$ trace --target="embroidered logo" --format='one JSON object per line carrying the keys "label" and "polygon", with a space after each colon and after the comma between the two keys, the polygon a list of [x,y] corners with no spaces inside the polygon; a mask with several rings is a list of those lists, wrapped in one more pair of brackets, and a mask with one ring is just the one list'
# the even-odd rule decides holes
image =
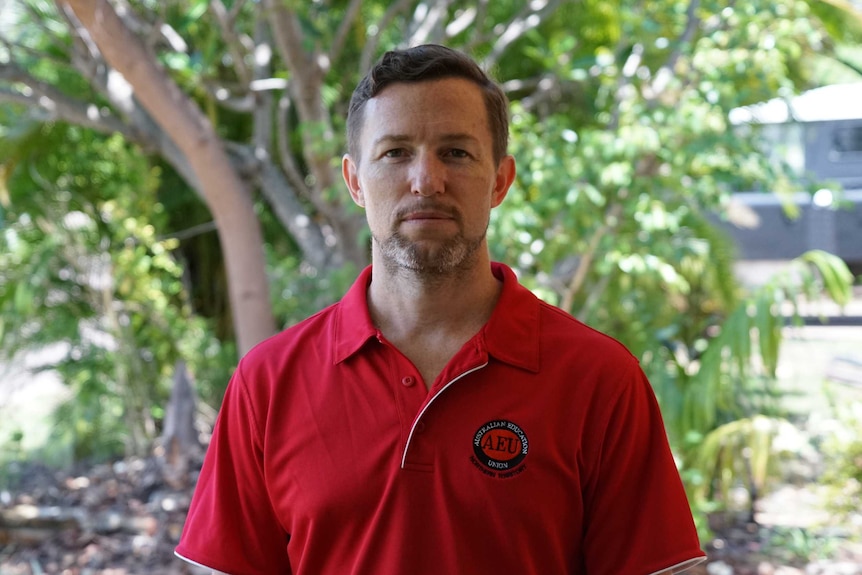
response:
{"label": "embroidered logo", "polygon": [[498,478],[509,478],[521,473],[524,469],[523,462],[529,452],[529,443],[526,435],[519,425],[507,420],[496,420],[485,423],[477,430],[473,438],[473,449],[474,455],[470,457],[472,464],[488,476]]}

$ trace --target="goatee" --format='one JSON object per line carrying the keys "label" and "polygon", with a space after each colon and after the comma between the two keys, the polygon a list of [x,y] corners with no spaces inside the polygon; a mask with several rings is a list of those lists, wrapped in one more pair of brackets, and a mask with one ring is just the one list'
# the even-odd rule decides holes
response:
{"label": "goatee", "polygon": [[382,239],[376,236],[373,239],[377,244],[384,263],[388,267],[404,269],[422,276],[445,276],[470,268],[470,264],[474,261],[476,253],[483,243],[486,233],[472,238],[467,238],[460,234],[441,243],[429,240],[415,241],[409,239],[396,230],[389,237]]}

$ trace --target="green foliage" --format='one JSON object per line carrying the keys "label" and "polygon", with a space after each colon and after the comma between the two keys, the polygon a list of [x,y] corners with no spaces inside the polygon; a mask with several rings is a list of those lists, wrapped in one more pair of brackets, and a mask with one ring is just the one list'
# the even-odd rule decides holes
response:
{"label": "green foliage", "polygon": [[711,430],[698,444],[696,449],[687,462],[686,476],[690,494],[695,501],[710,500],[723,502],[726,506],[731,499],[730,491],[741,484],[753,495],[765,492],[770,482],[779,476],[781,458],[799,454],[807,444],[801,432],[790,422],[782,418],[756,415],[749,418],[736,419]]}
{"label": "green foliage", "polygon": [[520,167],[515,186],[495,215],[490,238],[495,257],[514,263],[524,282],[540,295],[626,344],[639,357],[654,386],[695,507],[707,510],[709,497],[743,483],[754,495],[766,488],[781,456],[778,447],[795,429],[784,417],[774,382],[785,312],[795,313],[795,302],[824,293],[842,305],[847,302],[853,278],[841,260],[819,251],[803,255],[789,272],[753,294],[745,294],[734,282],[731,242],[714,228],[708,214],[723,213],[732,192],[743,190],[799,191],[806,184],[759,152],[756,132],[733,131],[726,118],[730,109],[796,90],[812,80],[802,64],[822,47],[827,36],[804,2],[750,2],[743,6],[706,3],[687,13],[687,3],[654,3],[612,12],[605,3],[579,3],[577,10],[588,16],[572,22],[602,22],[604,35],[562,27],[556,18],[545,23],[540,34],[525,37],[519,45],[526,56],[513,65],[521,75],[533,64],[555,72],[547,94],[532,94],[513,103],[512,148]]}
{"label": "green foliage", "polygon": [[344,294],[356,278],[358,270],[349,265],[324,277],[318,275],[318,271],[295,257],[276,258],[270,250],[269,273],[273,296],[273,308],[283,327],[295,324],[336,301]]}
{"label": "green foliage", "polygon": [[776,527],[763,533],[765,543],[762,552],[775,560],[797,565],[805,565],[812,560],[823,560],[834,556],[839,548],[840,539],[827,533],[820,533],[811,529],[799,527]]}
{"label": "green foliage", "polygon": [[682,161],[664,162],[662,157],[682,152],[661,150],[661,127],[642,123],[621,126],[617,135],[600,129],[575,133],[561,118],[547,118],[540,122],[518,109],[513,120],[513,149],[523,166],[514,189],[495,215],[492,246],[496,256],[515,263],[527,282],[549,299],[589,323],[618,337],[640,356],[659,345],[655,342],[669,335],[668,330],[689,334],[702,332],[705,321],[734,302],[729,241],[716,232],[706,219],[706,210],[717,203],[721,188],[682,184],[692,178]]}
{"label": "green foliage", "polygon": [[[513,149],[522,166],[513,191],[495,213],[490,237],[495,257],[514,262],[524,282],[543,297],[567,309],[591,325],[624,341],[642,360],[659,397],[672,443],[682,459],[683,473],[695,507],[707,509],[706,502],[741,482],[755,494],[765,491],[782,455],[776,447],[796,430],[784,417],[774,382],[785,312],[795,313],[797,302],[825,294],[843,306],[848,302],[853,278],[843,261],[821,251],[808,252],[756,293],[746,295],[733,283],[733,252],[727,239],[718,233],[705,214],[720,208],[731,189],[767,180],[771,168],[741,140],[728,133],[717,108],[708,113],[716,118],[714,131],[708,122],[689,122],[685,115],[667,112],[651,125],[649,115],[622,120],[617,132],[571,129],[565,119],[555,116],[538,120],[516,105],[513,121]],[[685,140],[684,147],[669,149],[658,144],[672,135]]]}
{"label": "green foliage", "polygon": [[[222,353],[201,319],[193,317],[188,306],[180,268],[171,253],[177,242],[155,234],[166,215],[155,198],[157,175],[142,156],[117,136],[104,138],[72,126],[47,124],[25,135],[32,143],[14,148],[18,155],[4,157],[6,194],[0,241],[0,305],[4,333],[0,345],[5,357],[58,344],[64,348],[63,358],[53,367],[72,392],[73,398],[59,409],[54,434],[59,443],[72,446],[74,458],[105,457],[123,452],[143,453],[157,432],[160,412],[168,394],[174,360],[188,355],[191,366],[200,367]],[[225,360],[221,360],[219,378],[225,378]]]}
{"label": "green foliage", "polygon": [[862,537],[862,526],[859,522],[860,506],[862,499],[862,404],[858,396],[851,396],[848,401],[839,402],[833,392],[832,406],[837,415],[836,420],[837,424],[828,435],[822,447],[824,455],[825,469],[820,481],[827,491],[828,508],[841,522],[847,530],[848,535]]}
{"label": "green foliage", "polygon": [[[696,509],[712,508],[705,498],[740,483],[763,490],[776,463],[776,444],[790,432],[773,385],[785,313],[794,314],[797,301],[824,293],[843,305],[853,278],[839,260],[822,252],[805,253],[793,270],[747,295],[734,281],[732,243],[711,224],[713,216],[725,217],[731,193],[742,190],[799,191],[806,185],[762,153],[755,130],[733,130],[727,119],[731,108],[791,94],[820,83],[823,61],[852,70],[852,59],[835,54],[840,44],[858,41],[857,23],[833,2],[755,0],[741,4],[668,0],[644,3],[565,0],[527,17],[534,4],[505,1],[477,3],[363,2],[351,22],[349,1],[283,2],[307,67],[324,80],[298,95],[300,73],[273,40],[275,15],[256,2],[225,2],[231,21],[220,26],[214,4],[201,0],[168,3],[134,0],[129,5],[145,29],[155,21],[153,52],[175,82],[201,106],[228,148],[253,145],[255,157],[290,156],[297,203],[308,212],[290,214],[325,229],[350,201],[311,164],[344,148],[341,134],[350,91],[367,65],[384,50],[417,41],[441,41],[487,59],[513,103],[511,150],[520,166],[515,186],[494,214],[489,239],[494,258],[514,264],[523,282],[542,297],[625,343],[640,359],[656,391]],[[0,105],[0,160],[8,190],[1,189],[0,340],[9,351],[61,341],[70,349],[66,360],[58,366],[77,399],[64,408],[62,429],[83,455],[116,451],[116,437],[152,435],[175,357],[188,360],[205,400],[216,406],[235,352],[219,342],[231,339],[220,248],[214,233],[190,234],[212,218],[185,181],[120,139],[58,124],[26,121],[20,105]],[[71,66],[69,30],[48,3],[27,1],[13,30],[4,30],[0,56],[80,101],[123,114]],[[295,322],[339,297],[356,273],[355,266],[321,274],[267,203],[257,200],[266,240],[274,309],[282,325]],[[251,77],[289,81],[289,89],[251,90]],[[302,118],[301,105],[325,111],[324,117]],[[242,165],[243,177],[254,184],[258,166]]]}
{"label": "green foliage", "polygon": [[768,487],[770,478],[776,477],[782,455],[801,453],[810,447],[786,417],[775,384],[784,317],[798,318],[798,305],[806,299],[813,300],[825,292],[840,304],[852,284],[852,276],[842,260],[819,251],[811,251],[792,261],[787,271],[775,276],[761,288],[742,300],[724,321],[709,331],[698,347],[702,353],[689,357],[675,354],[666,365],[668,370],[653,379],[665,414],[669,433],[684,461],[683,474],[692,499],[697,504],[720,494],[725,502],[729,488],[742,484],[748,488],[752,501]]}

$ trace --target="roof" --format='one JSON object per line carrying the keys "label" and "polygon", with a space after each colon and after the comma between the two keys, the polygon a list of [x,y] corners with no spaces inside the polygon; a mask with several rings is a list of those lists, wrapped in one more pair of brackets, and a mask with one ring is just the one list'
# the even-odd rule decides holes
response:
{"label": "roof", "polygon": [[862,119],[862,82],[831,85],[813,89],[793,98],[776,98],[762,103],[736,108],[730,111],[729,118],[732,124],[756,123],[771,124],[794,122],[815,122]]}

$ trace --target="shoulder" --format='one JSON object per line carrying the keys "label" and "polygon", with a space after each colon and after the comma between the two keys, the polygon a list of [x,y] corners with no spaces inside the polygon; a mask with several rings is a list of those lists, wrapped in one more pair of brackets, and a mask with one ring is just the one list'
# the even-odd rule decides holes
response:
{"label": "shoulder", "polygon": [[581,373],[584,366],[589,366],[591,370],[598,366],[618,369],[622,365],[632,368],[638,365],[638,361],[620,341],[585,324],[561,309],[541,299],[519,281],[511,269],[501,264],[495,264],[495,273],[503,282],[503,289],[495,312],[488,325],[487,336],[490,352],[498,357],[533,371],[545,370],[550,367],[565,369],[572,373]]}
{"label": "shoulder", "polygon": [[242,369],[270,369],[283,367],[288,364],[296,366],[317,362],[336,362],[342,360],[362,347],[367,340],[376,334],[376,329],[371,319],[366,300],[366,291],[370,278],[371,270],[370,266],[362,272],[342,299],[260,343],[249,351],[239,364]]}
{"label": "shoulder", "polygon": [[612,336],[582,322],[563,310],[539,299],[540,340],[544,349],[564,354],[574,354],[580,357],[585,355],[595,362],[601,361],[630,368],[639,365],[638,360],[624,344]]}
{"label": "shoulder", "polygon": [[247,368],[254,366],[271,364],[285,355],[291,355],[307,347],[318,347],[332,337],[338,321],[338,313],[341,303],[335,303],[307,318],[286,328],[256,345],[243,356],[240,363]]}

